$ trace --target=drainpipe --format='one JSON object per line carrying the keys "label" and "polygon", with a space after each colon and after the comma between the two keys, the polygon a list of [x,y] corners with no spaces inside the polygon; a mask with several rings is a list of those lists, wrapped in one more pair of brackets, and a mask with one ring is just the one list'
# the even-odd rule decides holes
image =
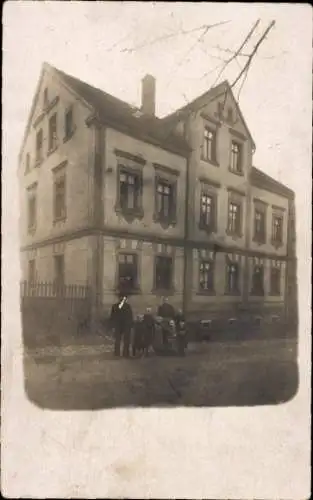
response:
{"label": "drainpipe", "polygon": [[[186,168],[186,176],[185,199],[185,209],[184,232],[184,268],[183,291],[183,313],[186,319],[188,312],[188,305],[189,297],[188,290],[190,285],[188,279],[189,271],[189,207],[189,202],[190,190],[189,186],[190,168],[191,153],[188,153]],[[188,145],[187,128],[187,121],[184,124],[184,137]]]}
{"label": "drainpipe", "polygon": [[91,330],[93,334],[96,331],[99,318],[99,314],[101,310],[102,298],[103,261],[103,240],[101,230],[104,221],[103,200],[103,141],[102,139],[103,129],[97,116],[93,116],[86,122],[88,127],[92,127],[94,138],[94,163],[92,172],[93,182],[93,187],[91,200],[92,208],[92,255],[91,278]]}

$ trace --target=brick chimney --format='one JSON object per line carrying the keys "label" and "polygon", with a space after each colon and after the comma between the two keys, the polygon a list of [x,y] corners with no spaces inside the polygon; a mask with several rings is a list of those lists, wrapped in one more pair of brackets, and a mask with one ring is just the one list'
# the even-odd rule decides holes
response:
{"label": "brick chimney", "polygon": [[155,116],[155,107],[156,87],[156,83],[155,79],[152,75],[148,74],[142,79],[142,89],[141,110],[145,115]]}

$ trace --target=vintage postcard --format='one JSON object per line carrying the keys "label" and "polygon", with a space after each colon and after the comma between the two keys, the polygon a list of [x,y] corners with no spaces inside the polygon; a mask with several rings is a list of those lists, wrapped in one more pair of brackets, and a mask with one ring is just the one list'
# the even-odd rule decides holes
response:
{"label": "vintage postcard", "polygon": [[308,5],[123,2],[6,2],[4,13],[4,215],[3,285],[6,323],[3,358],[3,495],[86,498],[303,498],[309,491],[309,420],[308,391],[310,304],[312,57],[312,15]]}

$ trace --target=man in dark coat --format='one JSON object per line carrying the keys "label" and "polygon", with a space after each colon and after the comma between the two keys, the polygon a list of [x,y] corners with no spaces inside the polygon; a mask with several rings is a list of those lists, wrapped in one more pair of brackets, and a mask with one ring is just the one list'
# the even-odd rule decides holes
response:
{"label": "man in dark coat", "polygon": [[166,319],[175,319],[175,311],[174,307],[171,304],[170,305],[167,297],[164,297],[163,299],[163,303],[159,306],[157,314],[163,318]]}
{"label": "man in dark coat", "polygon": [[133,325],[133,314],[132,309],[130,305],[127,300],[127,296],[120,294],[118,302],[113,305],[111,311],[110,320],[111,328],[113,328],[115,336],[115,340],[114,355],[118,357],[120,356],[120,349],[122,338],[123,340],[123,357],[129,357],[129,351],[131,330]]}

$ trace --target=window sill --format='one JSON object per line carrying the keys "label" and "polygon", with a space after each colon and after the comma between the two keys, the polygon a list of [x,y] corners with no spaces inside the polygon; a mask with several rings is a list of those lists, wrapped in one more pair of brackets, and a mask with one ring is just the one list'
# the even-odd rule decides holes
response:
{"label": "window sill", "polygon": [[231,237],[231,238],[235,240],[238,239],[242,238],[243,237],[243,233],[235,233],[228,230],[226,230],[226,234]]}
{"label": "window sill", "polygon": [[266,244],[266,240],[264,239],[253,238],[252,242],[260,246],[261,246]]}
{"label": "window sill", "polygon": [[264,297],[265,295],[265,293],[264,292],[252,291],[250,292],[250,296],[255,297]]}
{"label": "window sill", "polygon": [[53,225],[55,225],[60,222],[65,222],[66,220],[66,216],[62,216],[62,217],[55,218],[53,221]]}
{"label": "window sill", "polygon": [[228,171],[231,173],[235,175],[243,177],[244,175],[245,174],[241,171],[235,171],[231,169],[231,166],[230,168],[229,166]]}
{"label": "window sill", "polygon": [[166,229],[171,226],[176,226],[177,224],[177,220],[175,217],[167,218],[163,218],[163,217],[158,215],[154,215],[153,218],[153,222],[160,224],[163,229]]}
{"label": "window sill", "polygon": [[270,291],[269,296],[274,297],[280,297],[282,295],[279,291],[278,293],[271,292]]}
{"label": "window sill", "polygon": [[151,292],[156,295],[163,296],[171,296],[175,295],[175,290],[172,286],[170,289],[158,288],[153,288]]}
{"label": "window sill", "polygon": [[219,167],[220,166],[218,162],[216,160],[210,159],[205,158],[201,156],[201,161],[202,161],[211,165],[215,167]]}
{"label": "window sill", "polygon": [[208,226],[201,224],[198,225],[199,229],[199,230],[203,231],[210,235],[211,234],[217,233],[217,231],[216,227]]}
{"label": "window sill", "polygon": [[273,247],[277,249],[283,246],[283,242],[279,241],[271,240],[271,244]]}
{"label": "window sill", "polygon": [[129,223],[136,219],[142,219],[144,216],[144,212],[142,208],[135,209],[131,210],[123,209],[123,208],[119,206],[115,206],[115,212],[120,215],[124,217],[125,220]]}
{"label": "window sill", "polygon": [[53,155],[52,154],[58,149],[58,145],[55,145],[54,147],[49,150],[48,149],[47,156]]}
{"label": "window sill", "polygon": [[196,292],[196,295],[201,296],[216,296],[216,294],[215,290],[198,290],[200,291]]}

